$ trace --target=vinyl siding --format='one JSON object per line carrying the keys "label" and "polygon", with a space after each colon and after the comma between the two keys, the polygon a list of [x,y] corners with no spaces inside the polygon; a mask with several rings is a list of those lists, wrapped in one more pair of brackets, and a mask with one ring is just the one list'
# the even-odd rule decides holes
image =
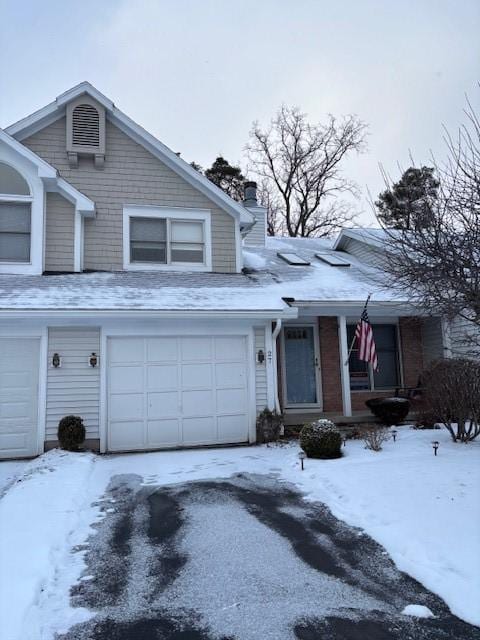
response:
{"label": "vinyl siding", "polygon": [[[83,418],[87,433],[86,438],[91,439],[99,439],[99,409],[100,387],[100,366],[93,368],[88,365],[88,358],[92,352],[99,354],[100,346],[100,331],[96,328],[62,328],[49,328],[48,351],[46,428],[46,441],[53,441],[57,440],[58,421],[64,416],[70,414],[78,415]],[[62,357],[62,363],[60,368],[51,367],[52,356],[56,352]]]}
{"label": "vinyl siding", "polygon": [[217,272],[236,272],[235,220],[142,147],[110,122],[106,122],[106,150],[105,165],[103,169],[95,169],[92,158],[79,158],[78,168],[70,168],[66,152],[66,119],[62,118],[21,142],[57,168],[61,176],[94,201],[96,205],[97,218],[85,220],[84,257],[84,268],[98,270],[119,270],[123,269],[122,223],[123,205],[131,204],[200,208],[209,209],[211,213],[213,270]]}
{"label": "vinyl siding", "polygon": [[474,325],[465,319],[457,317],[450,324],[450,333],[451,353],[452,357],[461,357],[480,358],[480,348],[472,345],[468,343],[468,336],[479,336],[480,330]]}
{"label": "vinyl siding", "polygon": [[424,319],[422,323],[422,342],[424,366],[428,367],[431,362],[444,357],[444,350],[443,337],[442,322],[441,318],[435,317]]}
{"label": "vinyl siding", "polygon": [[268,406],[267,389],[266,360],[265,331],[265,327],[258,327],[254,329],[255,359],[260,349],[265,353],[265,361],[262,365],[256,362],[255,371],[256,401],[256,405],[257,413],[259,413]]}
{"label": "vinyl siding", "polygon": [[343,250],[359,259],[360,261],[374,266],[382,267],[386,258],[382,254],[381,250],[375,248],[362,242],[349,238],[345,240],[345,245]]}
{"label": "vinyl siding", "polygon": [[73,272],[74,268],[74,206],[59,194],[55,193],[46,193],[46,200],[45,246],[45,255],[44,270],[58,272]]}
{"label": "vinyl siding", "polygon": [[244,240],[244,246],[265,246],[265,241],[267,233],[266,228],[266,209],[259,207],[254,208],[248,208],[247,210],[255,216],[256,223],[246,236]]}

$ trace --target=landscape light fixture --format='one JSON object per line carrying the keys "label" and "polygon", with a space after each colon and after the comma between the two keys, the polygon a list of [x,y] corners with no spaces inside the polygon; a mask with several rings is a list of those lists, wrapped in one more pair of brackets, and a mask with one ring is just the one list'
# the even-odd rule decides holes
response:
{"label": "landscape light fixture", "polygon": [[303,472],[304,468],[304,461],[306,457],[306,455],[304,451],[300,451],[299,456],[301,464],[301,469]]}
{"label": "landscape light fixture", "polygon": [[439,445],[439,441],[433,441],[432,444],[434,451],[434,455],[437,456],[437,452]]}
{"label": "landscape light fixture", "polygon": [[396,442],[396,440],[397,430],[392,430],[391,434],[392,432],[393,441]]}

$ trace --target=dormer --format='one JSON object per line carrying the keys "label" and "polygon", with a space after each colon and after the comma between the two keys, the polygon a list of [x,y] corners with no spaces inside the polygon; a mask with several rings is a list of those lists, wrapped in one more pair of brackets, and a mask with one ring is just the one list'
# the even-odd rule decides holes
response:
{"label": "dormer", "polygon": [[104,167],[105,153],[105,110],[103,106],[86,94],[84,94],[66,104],[66,141],[69,164],[73,168],[78,166],[78,156],[93,156],[95,167],[100,168]]}

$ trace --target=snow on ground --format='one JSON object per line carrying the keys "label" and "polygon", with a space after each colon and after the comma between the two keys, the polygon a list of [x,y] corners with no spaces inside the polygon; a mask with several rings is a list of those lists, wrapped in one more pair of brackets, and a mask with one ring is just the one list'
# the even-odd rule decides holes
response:
{"label": "snow on ground", "polygon": [[11,484],[15,482],[16,478],[22,474],[29,461],[21,460],[15,460],[11,461],[0,461],[0,496],[8,489]]}
{"label": "snow on ground", "polygon": [[[325,502],[336,516],[355,526],[361,527],[387,549],[398,567],[413,576],[444,599],[455,614],[471,623],[480,624],[480,586],[478,580],[480,573],[480,504],[478,500],[480,481],[480,441],[466,445],[451,443],[447,431],[416,431],[403,427],[398,429],[397,442],[389,441],[380,454],[366,451],[361,441],[348,441],[342,459],[329,461],[305,460],[305,471],[300,470],[297,444],[103,456],[52,451],[25,466],[24,473],[0,501],[0,616],[3,640],[51,640],[55,632],[61,632],[90,615],[87,611],[69,607],[69,587],[79,579],[84,568],[82,551],[71,554],[71,548],[84,543],[92,530],[90,526],[111,506],[100,502],[112,475],[125,473],[141,474],[146,485],[171,484],[193,480],[226,477],[239,472],[275,474],[282,480],[295,483],[310,499]],[[435,439],[440,441],[439,455],[434,457],[431,442]]]}

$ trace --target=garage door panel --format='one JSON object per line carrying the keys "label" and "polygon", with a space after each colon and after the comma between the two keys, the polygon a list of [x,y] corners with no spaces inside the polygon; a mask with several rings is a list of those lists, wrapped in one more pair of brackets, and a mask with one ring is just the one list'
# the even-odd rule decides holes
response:
{"label": "garage door panel", "polygon": [[232,387],[237,387],[244,388],[246,384],[246,366],[242,363],[217,363],[215,366],[215,370],[216,384],[217,388]]}
{"label": "garage door panel", "polygon": [[217,441],[216,432],[216,419],[212,416],[208,417],[201,417],[183,418],[183,444],[186,445],[209,444]]}
{"label": "garage door panel", "polygon": [[178,360],[178,340],[174,337],[159,337],[155,338],[146,338],[146,344],[147,362],[174,362]]}
{"label": "garage door panel", "polygon": [[245,413],[245,407],[246,401],[244,389],[219,389],[217,392],[217,411],[219,414],[240,413]]}
{"label": "garage door panel", "polygon": [[212,357],[212,339],[209,337],[183,337],[181,340],[181,357],[183,362],[192,362],[200,360],[207,361],[211,361]]}
{"label": "garage door panel", "polygon": [[241,441],[245,436],[245,415],[227,415],[223,416],[218,416],[217,421],[218,437],[218,441],[223,443],[236,442]]}
{"label": "garage door panel", "polygon": [[147,389],[152,391],[159,390],[176,389],[178,386],[178,366],[175,364],[167,364],[163,365],[147,365]]}
{"label": "garage door panel", "polygon": [[112,393],[143,393],[143,366],[135,365],[137,366],[123,366],[112,368],[110,375],[110,388]]}
{"label": "garage door panel", "polygon": [[212,365],[209,363],[201,363],[199,364],[183,364],[181,369],[182,381],[182,388],[204,388],[206,387],[211,388],[212,384]]}
{"label": "garage door panel", "polygon": [[245,338],[238,336],[227,336],[223,337],[215,337],[215,356],[217,360],[224,360],[228,361],[237,360],[241,361],[245,360]]}
{"label": "garage door panel", "polygon": [[38,386],[40,342],[39,338],[0,338],[0,458],[17,457],[29,457],[37,454],[38,402]]}
{"label": "garage door panel", "polygon": [[210,388],[209,390],[202,390],[182,391],[182,412],[184,416],[194,416],[209,415],[214,413],[213,398],[213,392]]}
{"label": "garage door panel", "polygon": [[143,362],[144,358],[144,342],[142,338],[123,338],[116,340],[111,340],[109,347],[109,360],[111,364],[122,363],[126,363]]}
{"label": "garage door panel", "polygon": [[166,392],[150,392],[147,394],[148,402],[147,418],[153,418],[170,417],[179,415],[179,391],[168,391]]}
{"label": "garage door panel", "polygon": [[127,394],[112,394],[110,404],[110,416],[112,420],[125,419],[135,419],[143,418],[143,413],[144,397],[143,393],[133,394],[132,392]]}
{"label": "garage door panel", "polygon": [[143,421],[135,421],[120,422],[112,421],[110,425],[110,437],[109,442],[111,449],[122,450],[140,449],[143,448],[143,435],[144,425]]}
{"label": "garage door panel", "polygon": [[147,440],[150,446],[162,447],[167,446],[177,446],[181,439],[181,426],[180,419],[150,420],[147,423]]}

